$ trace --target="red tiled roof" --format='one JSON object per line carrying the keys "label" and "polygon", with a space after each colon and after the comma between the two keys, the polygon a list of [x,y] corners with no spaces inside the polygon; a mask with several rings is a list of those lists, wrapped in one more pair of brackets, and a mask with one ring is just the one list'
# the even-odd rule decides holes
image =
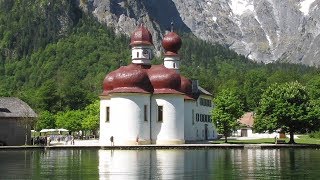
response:
{"label": "red tiled roof", "polygon": [[253,127],[254,120],[253,113],[254,112],[249,112],[245,113],[238,121],[241,122],[239,123],[246,126],[247,127]]}

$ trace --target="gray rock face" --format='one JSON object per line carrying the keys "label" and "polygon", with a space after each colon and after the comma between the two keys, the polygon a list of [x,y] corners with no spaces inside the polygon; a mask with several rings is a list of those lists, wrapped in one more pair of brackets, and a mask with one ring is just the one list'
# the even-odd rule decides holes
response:
{"label": "gray rock face", "polygon": [[[137,25],[142,22],[153,32],[154,42],[158,42],[163,35],[165,31],[169,29],[171,20],[175,22],[175,28],[184,32],[191,32],[197,37],[207,41],[224,44],[239,53],[244,55],[253,60],[266,63],[273,62],[278,60],[293,63],[300,63],[308,65],[319,65],[320,46],[320,4],[319,0],[88,0],[86,5],[82,5],[83,9],[92,13],[99,19],[99,21],[115,28],[116,32],[130,35]],[[160,44],[156,43],[156,49],[160,50]]]}

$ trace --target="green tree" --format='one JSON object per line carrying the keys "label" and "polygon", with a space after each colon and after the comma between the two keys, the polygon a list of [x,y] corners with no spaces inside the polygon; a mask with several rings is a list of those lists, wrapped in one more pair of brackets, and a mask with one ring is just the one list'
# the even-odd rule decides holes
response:
{"label": "green tree", "polygon": [[313,78],[308,81],[307,85],[307,89],[310,95],[310,98],[313,99],[320,99],[320,76],[318,75],[319,76],[314,76]]}
{"label": "green tree", "polygon": [[69,111],[61,112],[57,113],[56,118],[56,126],[59,128],[64,128],[68,129],[70,133],[81,130],[81,123],[83,115],[83,113],[79,110],[67,110]]}
{"label": "green tree", "polygon": [[246,111],[253,111],[258,105],[261,98],[261,95],[267,87],[266,80],[267,75],[266,72],[260,69],[261,70],[256,69],[258,70],[251,70],[246,74],[244,84],[243,90],[245,99],[245,107]]}
{"label": "green tree", "polygon": [[310,122],[309,126],[309,130],[312,131],[319,131],[320,129],[320,99],[311,99],[310,102],[310,104],[308,108],[308,117]]}
{"label": "green tree", "polygon": [[320,123],[320,76],[318,75],[309,80],[307,84],[307,89],[310,95],[310,101],[309,114],[309,118],[313,119],[312,123],[313,123],[310,130],[315,131],[319,131]]}
{"label": "green tree", "polygon": [[84,113],[84,117],[82,123],[82,127],[84,130],[88,130],[92,131],[95,136],[96,134],[96,132],[99,127],[99,111],[100,113],[99,106],[99,102],[98,100],[94,102],[86,107]]}
{"label": "green tree", "polygon": [[48,111],[44,111],[40,113],[38,119],[36,123],[36,130],[39,131],[42,129],[48,129],[55,128],[55,118],[53,114]]}
{"label": "green tree", "polygon": [[243,106],[237,94],[233,91],[229,89],[223,89],[214,100],[214,108],[212,112],[212,118],[215,125],[218,129],[218,132],[223,134],[225,138],[225,143],[227,143],[227,138],[232,131],[233,130],[238,126],[238,122],[237,121],[243,114]]}
{"label": "green tree", "polygon": [[309,97],[305,87],[297,82],[288,82],[290,83],[278,84],[276,83],[271,85],[262,95],[262,98],[260,102],[260,105],[257,109],[254,126],[254,129],[258,132],[263,132],[267,131],[271,132],[281,128],[285,132],[290,132],[290,139],[289,143],[294,143],[294,132],[302,132],[308,130],[310,127],[312,119],[308,116],[309,102]]}

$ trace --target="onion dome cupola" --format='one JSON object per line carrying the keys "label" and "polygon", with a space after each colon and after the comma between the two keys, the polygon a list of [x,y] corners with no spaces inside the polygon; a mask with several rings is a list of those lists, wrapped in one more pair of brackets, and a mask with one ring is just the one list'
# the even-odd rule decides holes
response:
{"label": "onion dome cupola", "polygon": [[133,64],[131,64],[127,66],[123,66],[116,70],[108,74],[105,78],[103,84],[103,91],[102,95],[108,95],[111,93],[151,93],[153,92],[153,88],[149,79],[146,69],[139,65]]}
{"label": "onion dome cupola", "polygon": [[185,93],[185,99],[192,99],[192,81],[187,78],[183,76],[181,76],[181,92]]}
{"label": "onion dome cupola", "polygon": [[180,58],[178,52],[181,47],[182,43],[182,41],[179,35],[174,32],[172,27],[171,32],[170,32],[165,35],[162,42],[162,45],[165,51],[164,58],[164,66],[167,68],[176,70],[179,74]]}
{"label": "onion dome cupola", "polygon": [[149,78],[154,90],[153,94],[185,94],[181,92],[180,93],[181,81],[180,74],[177,73],[173,70],[167,68],[162,65],[154,65],[148,70],[148,74]]}
{"label": "onion dome cupola", "polygon": [[131,41],[130,45],[132,49],[132,63],[136,64],[149,65],[151,64],[152,54],[152,46],[153,48],[152,36],[151,34],[146,27],[145,28],[143,24],[141,24],[137,30],[135,30],[131,36]]}

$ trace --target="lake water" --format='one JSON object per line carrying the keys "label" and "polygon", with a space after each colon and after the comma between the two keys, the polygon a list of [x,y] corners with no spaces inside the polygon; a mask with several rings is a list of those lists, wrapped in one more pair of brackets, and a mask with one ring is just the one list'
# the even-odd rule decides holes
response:
{"label": "lake water", "polygon": [[115,179],[117,180],[122,179],[126,180],[133,179],[139,180],[146,179],[320,179],[320,150],[312,149],[274,149],[270,150],[252,149],[215,149],[193,150],[89,150],[67,150],[20,150],[0,151],[0,179]]}

